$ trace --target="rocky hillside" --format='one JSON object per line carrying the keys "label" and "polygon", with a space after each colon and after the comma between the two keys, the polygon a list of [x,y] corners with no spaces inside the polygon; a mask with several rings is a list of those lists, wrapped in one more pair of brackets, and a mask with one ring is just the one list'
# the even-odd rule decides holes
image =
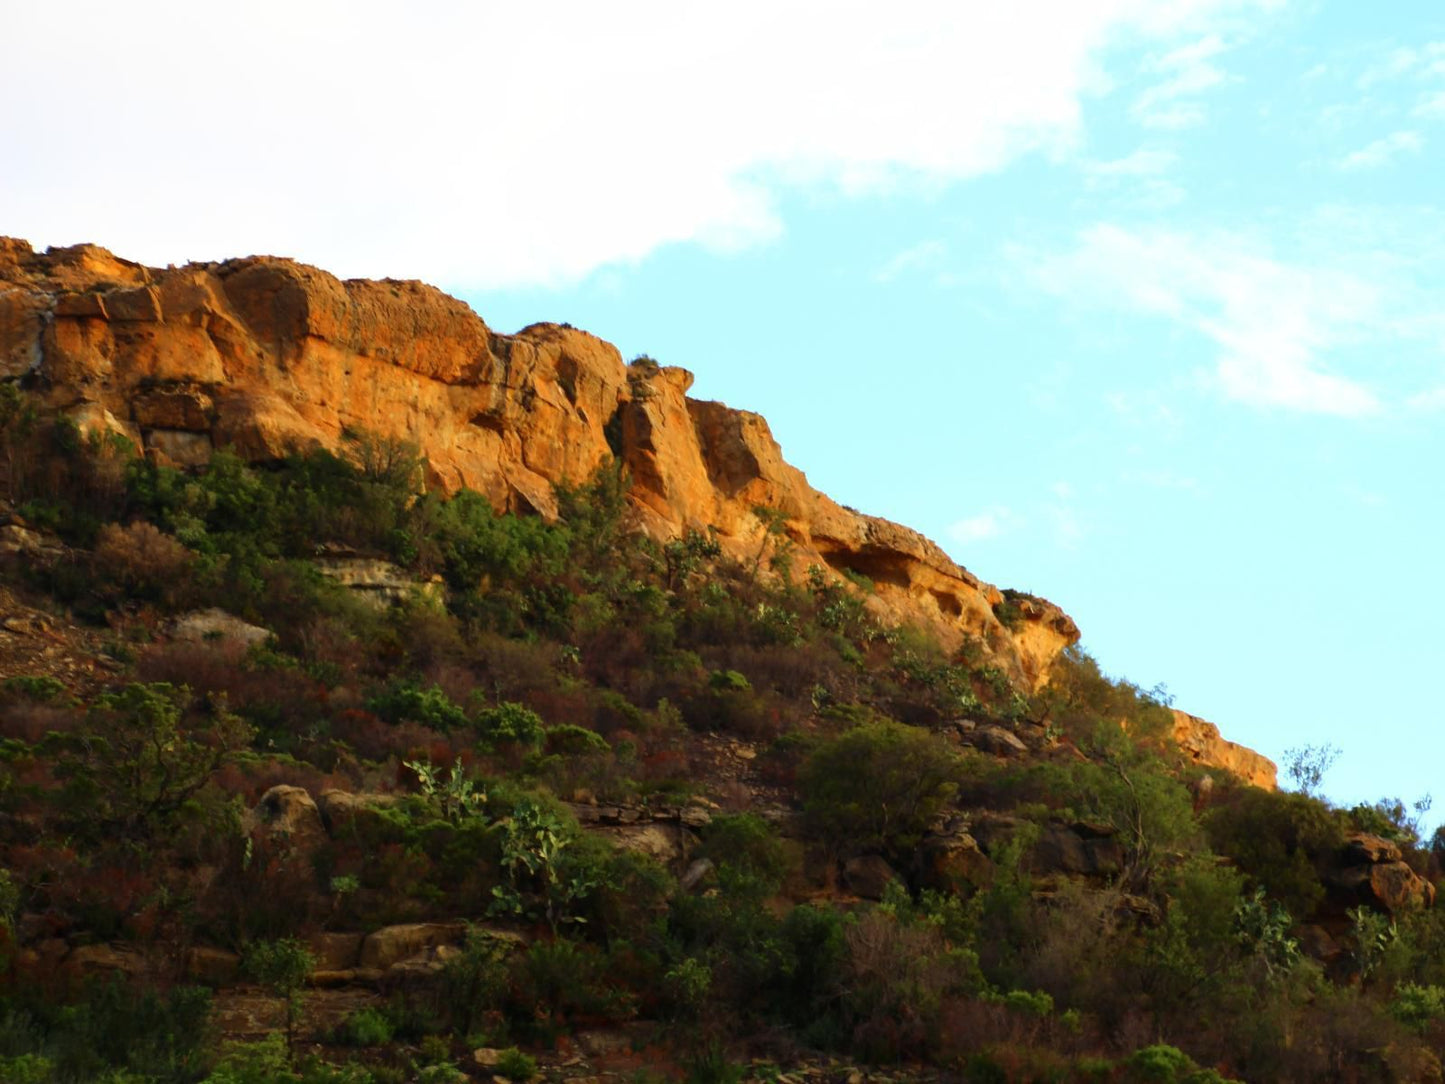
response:
{"label": "rocky hillside", "polygon": [[554,484],[582,482],[616,453],[631,470],[634,513],[655,537],[715,528],[726,551],[744,557],[770,545],[768,511],[796,552],[798,568],[816,561],[833,571],[863,573],[877,585],[876,604],[890,618],[925,624],[956,645],[965,635],[982,641],[1011,676],[1038,683],[1059,650],[1079,639],[1075,624],[1053,604],[1025,599],[1012,632],[994,614],[1004,598],[912,529],[846,509],[809,486],[803,473],[785,462],[762,417],[688,396],[692,374],[642,359],[626,365],[613,345],[571,327],[540,323],[511,336],[495,333],[465,304],[419,282],[338,280],[325,272],[287,260],[258,257],[164,269],[145,268],[89,244],[35,254],[24,241],[0,239],[0,379],[24,378],[48,404],[88,427],[113,428],[164,462],[195,466],[226,445],[254,463],[313,446],[336,447],[345,433],[362,428],[416,443],[428,460],[433,484],[451,492],[463,486],[482,492],[500,509],[555,514]]}
{"label": "rocky hillside", "polygon": [[1301,750],[1281,791],[1271,762],[1093,661],[1068,618],[1046,600],[980,583],[913,531],[836,506],[787,465],[759,417],[686,397],[690,377],[558,325],[497,336],[462,304],[416,283],[344,283],[289,261],[258,258],[159,271],[86,246],[41,254],[9,241],[0,251],[0,1080],[49,1084],[463,1084],[467,1081],[760,1082],[1437,1082],[1445,1077],[1445,833],[1422,834],[1428,800],[1335,806],[1313,792],[1328,753]]}
{"label": "rocky hillside", "polygon": [[[537,324],[511,336],[495,333],[464,303],[420,282],[341,280],[291,260],[257,257],[163,269],[146,268],[91,244],[35,253],[25,241],[0,238],[0,379],[24,379],[46,403],[88,428],[114,429],[161,462],[194,467],[224,445],[256,463],[310,447],[336,448],[345,433],[365,429],[415,442],[430,465],[431,483],[450,492],[464,486],[482,492],[500,509],[556,514],[555,484],[582,482],[615,454],[631,469],[634,515],[657,538],[714,528],[725,550],[744,558],[781,543],[795,550],[797,563],[866,575],[876,587],[869,603],[886,619],[924,625],[950,645],[976,639],[1012,679],[1038,687],[1058,651],[1080,638],[1076,624],[1054,604],[1028,595],[1004,594],[953,562],[938,546],[911,529],[837,505],[785,461],[762,416],[686,396],[693,375],[640,358],[627,366],[613,345],[568,326]],[[1213,725],[1179,712],[1176,735],[1198,763],[1231,771],[1257,785],[1274,786],[1274,765],[1251,750],[1222,740]]]}

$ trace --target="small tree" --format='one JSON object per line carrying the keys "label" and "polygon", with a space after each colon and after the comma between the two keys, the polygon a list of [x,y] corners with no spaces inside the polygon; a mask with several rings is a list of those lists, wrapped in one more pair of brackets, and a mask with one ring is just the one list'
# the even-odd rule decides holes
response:
{"label": "small tree", "polygon": [[288,938],[274,941],[259,941],[249,946],[243,958],[243,970],[283,1000],[285,1013],[285,1035],[288,1057],[293,1049],[296,1026],[300,1018],[302,1007],[301,989],[315,962],[314,957],[298,940]]}
{"label": "small tree", "polygon": [[92,823],[118,827],[124,832],[148,834],[163,826],[206,784],[218,767],[250,741],[251,728],[219,702],[208,702],[205,712],[188,719],[187,710],[192,700],[189,688],[165,683],[132,683],[119,691],[102,694],[90,709],[85,727],[78,736],[58,737],[58,774],[69,778],[69,797],[81,799],[71,809],[85,809]]}
{"label": "small tree", "polygon": [[1332,744],[1317,745],[1310,744],[1286,749],[1283,755],[1286,773],[1302,794],[1316,796],[1324,776],[1341,755],[1341,750]]}

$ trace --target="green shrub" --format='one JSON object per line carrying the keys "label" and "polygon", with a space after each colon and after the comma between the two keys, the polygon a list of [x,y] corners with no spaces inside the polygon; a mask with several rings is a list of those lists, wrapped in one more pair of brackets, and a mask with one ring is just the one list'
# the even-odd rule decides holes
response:
{"label": "green shrub", "polygon": [[959,767],[957,756],[941,738],[918,728],[887,721],[863,725],[817,747],[800,770],[798,782],[810,830],[836,852],[863,852],[875,850],[897,859],[915,847],[926,828],[956,790]]}
{"label": "green shrub", "polygon": [[220,766],[250,740],[250,728],[219,704],[208,705],[208,717],[197,718],[188,712],[192,700],[189,689],[164,683],[132,683],[115,692],[102,693],[95,701],[79,739],[55,739],[56,774],[66,780],[69,805],[81,830],[92,831],[103,825],[127,833],[148,834],[164,827],[201,790]]}
{"label": "green shrub", "polygon": [[369,1007],[357,1010],[348,1015],[337,1030],[336,1041],[343,1044],[364,1047],[384,1045],[392,1040],[394,1033],[394,1026],[385,1014],[374,1008]]}
{"label": "green shrub", "polygon": [[1188,1079],[1187,1074],[1191,1074],[1197,1069],[1192,1059],[1177,1048],[1167,1044],[1156,1044],[1135,1050],[1125,1061],[1127,1080],[1141,1084],[1174,1084]]}
{"label": "green shrub", "polygon": [[1389,1004],[1389,1012],[1397,1020],[1416,1033],[1424,1033],[1433,1022],[1445,1016],[1445,987],[1404,983],[1397,987]]}
{"label": "green shrub", "polygon": [[514,1047],[502,1051],[495,1067],[497,1073],[510,1079],[524,1082],[529,1081],[537,1074],[537,1060]]}
{"label": "green shrub", "polygon": [[466,727],[469,723],[466,713],[437,685],[423,687],[414,678],[394,679],[387,688],[367,701],[367,708],[389,722],[398,723],[409,721],[443,732]]}
{"label": "green shrub", "polygon": [[575,756],[605,755],[611,752],[611,747],[605,739],[595,731],[573,724],[563,724],[546,728],[544,747],[548,755]]}
{"label": "green shrub", "polygon": [[772,825],[756,814],[716,815],[703,833],[701,856],[712,860],[717,867],[719,877],[730,892],[755,891],[768,896],[778,890],[788,869],[787,851]]}
{"label": "green shrub", "polygon": [[547,733],[542,719],[530,709],[516,702],[504,702],[497,706],[485,709],[478,714],[477,723],[484,741],[494,746],[514,746],[533,749],[540,747]]}
{"label": "green shrub", "polygon": [[1233,860],[1244,874],[1262,886],[1296,918],[1307,919],[1324,896],[1317,865],[1329,858],[1343,843],[1343,831],[1327,805],[1307,795],[1268,791],[1251,787],[1239,789],[1228,802],[1211,811],[1204,822],[1213,850]]}

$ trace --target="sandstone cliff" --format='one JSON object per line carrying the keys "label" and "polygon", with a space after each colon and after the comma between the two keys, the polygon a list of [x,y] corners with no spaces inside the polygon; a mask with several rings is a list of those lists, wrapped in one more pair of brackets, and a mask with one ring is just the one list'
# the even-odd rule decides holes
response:
{"label": "sandstone cliff", "polygon": [[[620,456],[634,479],[629,499],[642,526],[659,537],[713,527],[726,550],[749,557],[771,545],[759,506],[779,515],[800,570],[812,563],[867,575],[877,587],[872,603],[885,617],[927,625],[952,645],[973,636],[1014,680],[1031,687],[1044,681],[1052,658],[1080,635],[1073,621],[1054,605],[1030,597],[1009,629],[994,614],[1002,594],[955,563],[934,543],[906,527],[846,509],[811,487],[802,472],[786,463],[764,420],[756,414],[686,397],[692,374],[643,360],[626,365],[613,345],[568,326],[540,323],[509,336],[493,332],[466,304],[420,282],[341,280],[284,258],[255,257],[161,269],[143,267],[90,244],[35,253],[26,242],[0,238],[0,380],[22,380],[43,402],[87,427],[120,431],[148,453],[182,466],[201,464],[220,446],[258,462],[311,446],[336,447],[348,431],[363,429],[416,442],[429,463],[431,485],[483,491],[499,509],[554,512],[554,483],[583,481],[602,463]],[[1257,780],[1264,777],[1215,733],[1194,755]]]}
{"label": "sandstone cliff", "polygon": [[847,510],[811,488],[802,473],[786,463],[761,416],[686,397],[692,374],[642,361],[626,366],[614,346],[570,327],[540,323],[511,336],[495,333],[465,304],[419,282],[346,281],[292,261],[259,257],[160,269],[146,268],[88,244],[36,254],[22,241],[0,240],[0,379],[22,379],[49,407],[69,413],[83,426],[118,430],[150,453],[183,466],[205,462],[215,447],[228,446],[253,462],[310,446],[336,446],[348,430],[367,429],[417,442],[430,465],[433,485],[479,489],[499,508],[552,513],[554,482],[580,482],[616,454],[633,475],[632,503],[643,526],[660,537],[713,526],[725,548],[744,556],[769,545],[756,506],[780,513],[800,569],[811,563],[864,573],[877,584],[875,605],[888,616],[928,625],[953,642],[974,635],[1016,681],[1041,682],[1054,655],[1079,636],[1073,621],[1051,604],[1033,606],[1013,634],[992,613],[1000,592],[959,567],[931,541],[897,524]]}
{"label": "sandstone cliff", "polygon": [[1252,785],[1270,790],[1277,789],[1277,767],[1274,762],[1253,750],[1223,738],[1217,725],[1174,708],[1174,739],[1183,752],[1198,765],[1225,769]]}

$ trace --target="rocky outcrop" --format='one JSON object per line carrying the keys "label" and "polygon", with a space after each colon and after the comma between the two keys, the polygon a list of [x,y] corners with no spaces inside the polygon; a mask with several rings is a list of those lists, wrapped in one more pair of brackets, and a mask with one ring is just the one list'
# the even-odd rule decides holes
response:
{"label": "rocky outcrop", "polygon": [[1248,748],[1224,739],[1216,725],[1200,718],[1172,708],[1174,719],[1174,737],[1181,750],[1196,764],[1208,768],[1224,769],[1249,784],[1269,790],[1277,790],[1277,768],[1273,761]]}
{"label": "rocky outcrop", "polygon": [[1337,911],[1356,906],[1367,906],[1394,916],[1434,904],[1435,887],[1406,863],[1398,845],[1377,835],[1357,832],[1350,835],[1323,875],[1323,880],[1329,893],[1329,902]]}
{"label": "rocky outcrop", "polygon": [[1003,597],[913,530],[844,508],[809,486],[803,474],[785,462],[765,422],[759,415],[687,397],[692,374],[644,360],[626,366],[614,346],[572,327],[541,323],[509,336],[495,333],[465,304],[419,282],[343,280],[296,262],[262,256],[153,270],[88,244],[36,253],[22,241],[0,238],[0,379],[22,379],[50,408],[67,413],[83,426],[120,432],[156,458],[183,466],[198,465],[223,446],[254,462],[315,446],[336,447],[357,430],[416,443],[426,457],[432,486],[478,489],[501,509],[555,512],[554,485],[584,481],[602,464],[620,457],[634,479],[630,497],[638,521],[659,537],[712,528],[725,548],[741,558],[769,549],[769,519],[780,525],[800,572],[815,563],[837,573],[862,573],[877,585],[869,603],[884,617],[930,626],[949,644],[976,637],[993,661],[1024,687],[1041,683],[1055,654],[1079,637],[1073,622],[1058,608],[1037,599],[1006,629],[992,611]]}

